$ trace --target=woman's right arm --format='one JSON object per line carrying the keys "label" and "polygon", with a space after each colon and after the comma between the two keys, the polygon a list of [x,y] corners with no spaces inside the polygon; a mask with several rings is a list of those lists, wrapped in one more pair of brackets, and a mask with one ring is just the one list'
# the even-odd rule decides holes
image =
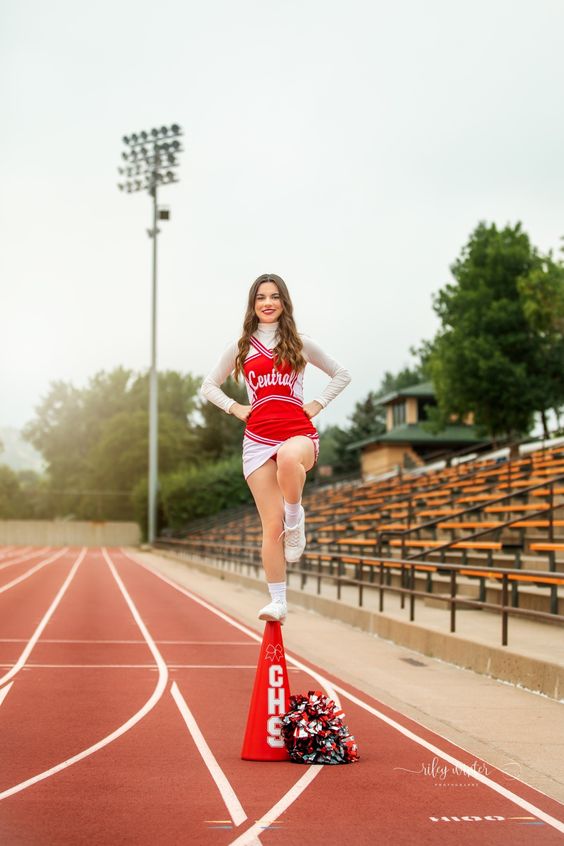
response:
{"label": "woman's right arm", "polygon": [[200,395],[220,408],[228,414],[231,410],[236,401],[225,394],[220,387],[234,369],[238,346],[237,342],[233,342],[224,352],[212,371],[205,378],[200,389]]}

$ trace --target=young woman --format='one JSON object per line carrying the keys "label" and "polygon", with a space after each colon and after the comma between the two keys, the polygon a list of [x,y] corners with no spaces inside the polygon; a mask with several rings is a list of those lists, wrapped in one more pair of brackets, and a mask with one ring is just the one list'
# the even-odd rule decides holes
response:
{"label": "young woman", "polygon": [[[259,619],[284,622],[287,614],[286,593],[286,562],[298,562],[305,548],[305,516],[301,501],[306,474],[318,460],[319,436],[311,420],[346,387],[351,378],[349,372],[323,351],[313,340],[297,331],[293,315],[293,307],[285,282],[276,274],[264,274],[257,278],[250,289],[242,336],[228,347],[215,367],[202,384],[201,395],[246,424],[243,440],[243,473],[254,498],[262,524],[262,560],[272,601],[258,612]],[[319,396],[303,405],[303,374],[308,361],[330,376],[331,380]],[[244,374],[250,405],[241,405],[224,393],[219,387],[234,370],[235,379]]]}

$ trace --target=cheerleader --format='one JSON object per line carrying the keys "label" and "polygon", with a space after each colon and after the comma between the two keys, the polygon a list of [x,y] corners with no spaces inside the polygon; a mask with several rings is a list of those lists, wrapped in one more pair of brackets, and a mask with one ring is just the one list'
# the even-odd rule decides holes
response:
{"label": "cheerleader", "polygon": [[[311,338],[297,331],[289,292],[283,278],[274,274],[262,274],[251,286],[241,337],[227,348],[214,368],[202,383],[201,395],[246,424],[243,437],[243,473],[255,501],[262,525],[262,561],[272,601],[258,612],[258,619],[283,623],[287,615],[286,590],[286,563],[298,562],[305,548],[305,516],[301,501],[306,474],[317,462],[319,451],[319,435],[311,420],[349,384],[351,378],[349,372],[326,353]],[[316,399],[303,404],[303,379],[306,363],[312,363],[332,378]],[[220,387],[232,372],[236,380],[243,374],[250,405],[242,405],[227,396]]]}

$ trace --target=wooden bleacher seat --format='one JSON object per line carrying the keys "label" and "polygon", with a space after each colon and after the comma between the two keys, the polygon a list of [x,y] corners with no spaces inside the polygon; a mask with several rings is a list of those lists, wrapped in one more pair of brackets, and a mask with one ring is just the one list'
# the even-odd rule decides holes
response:
{"label": "wooden bleacher seat", "polygon": [[[512,524],[512,527],[523,528],[548,528],[550,524],[550,520],[524,520]],[[560,527],[564,526],[564,520],[553,520],[551,524],[555,527]]]}
{"label": "wooden bleacher seat", "polygon": [[[450,544],[449,548],[495,550],[501,550],[503,545],[499,542],[460,541]],[[444,546],[445,542],[441,541],[417,539],[410,540],[392,539],[389,546],[401,547],[402,545],[419,548]]]}
{"label": "wooden bleacher seat", "polygon": [[527,503],[529,504],[512,505],[487,506],[484,510],[485,513],[508,513],[528,511],[528,510],[537,511],[541,509],[543,505],[548,503]]}
{"label": "wooden bleacher seat", "polygon": [[497,528],[503,524],[499,521],[447,521],[437,523],[437,528],[442,529],[448,529],[452,530],[457,529],[477,529],[475,530],[490,528]]}

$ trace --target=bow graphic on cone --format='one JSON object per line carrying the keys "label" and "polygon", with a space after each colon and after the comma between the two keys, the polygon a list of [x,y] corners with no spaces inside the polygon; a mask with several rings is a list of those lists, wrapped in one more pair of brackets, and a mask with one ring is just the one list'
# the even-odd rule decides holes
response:
{"label": "bow graphic on cone", "polygon": [[280,662],[282,658],[283,654],[283,649],[281,644],[268,644],[265,653],[265,659],[271,660],[271,663],[275,661]]}

